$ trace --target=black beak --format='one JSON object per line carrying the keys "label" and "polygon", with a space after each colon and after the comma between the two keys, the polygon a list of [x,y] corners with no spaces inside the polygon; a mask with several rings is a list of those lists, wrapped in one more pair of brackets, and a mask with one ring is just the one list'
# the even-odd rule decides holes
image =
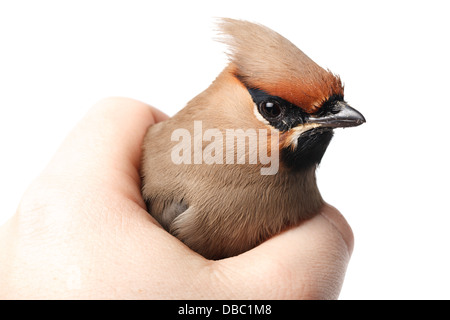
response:
{"label": "black beak", "polygon": [[360,125],[366,122],[364,116],[358,111],[342,101],[337,101],[333,107],[337,112],[326,114],[328,115],[320,116],[316,117],[312,115],[307,119],[306,118],[306,123],[318,124],[322,127],[334,128],[343,127],[352,127]]}

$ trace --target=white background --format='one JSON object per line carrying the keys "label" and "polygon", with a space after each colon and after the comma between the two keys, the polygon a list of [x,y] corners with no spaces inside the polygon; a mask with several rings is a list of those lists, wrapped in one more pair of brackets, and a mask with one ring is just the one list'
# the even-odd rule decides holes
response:
{"label": "white background", "polygon": [[78,122],[93,103],[106,96],[126,96],[147,102],[173,116],[190,99],[206,88],[226,64],[223,45],[214,41],[214,17],[240,18],[265,24],[288,38],[318,63],[340,75],[345,83],[346,100],[366,116],[367,123],[361,127],[337,131],[318,172],[319,186],[325,199],[340,209],[353,228],[357,240],[340,299],[450,299],[450,211],[448,207],[450,158],[449,154],[450,88],[449,9],[444,1],[232,1],[1,1],[0,5],[0,162],[0,224],[13,214],[24,190],[45,165],[70,129]]}

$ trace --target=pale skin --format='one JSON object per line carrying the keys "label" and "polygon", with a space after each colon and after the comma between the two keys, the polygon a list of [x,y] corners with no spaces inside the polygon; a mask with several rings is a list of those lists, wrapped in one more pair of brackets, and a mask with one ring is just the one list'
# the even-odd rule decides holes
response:
{"label": "pale skin", "polygon": [[97,103],[67,137],[48,165],[25,193],[15,215],[0,228],[0,299],[186,299],[334,299],[338,297],[353,247],[353,235],[350,227],[341,214],[327,204],[317,216],[268,240],[257,247],[239,256],[217,261],[210,261],[195,253],[167,232],[147,213],[140,192],[139,170],[142,140],[149,125],[167,118],[162,112],[141,102],[124,98],[109,98]]}

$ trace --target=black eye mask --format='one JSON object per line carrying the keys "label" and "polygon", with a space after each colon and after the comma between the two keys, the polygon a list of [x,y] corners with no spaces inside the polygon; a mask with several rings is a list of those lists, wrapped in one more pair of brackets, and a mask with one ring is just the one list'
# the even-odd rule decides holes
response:
{"label": "black eye mask", "polygon": [[258,108],[259,113],[268,121],[270,125],[282,132],[287,131],[305,122],[307,114],[298,107],[281,98],[276,96],[272,96],[261,90],[249,88],[248,90],[253,100]]}

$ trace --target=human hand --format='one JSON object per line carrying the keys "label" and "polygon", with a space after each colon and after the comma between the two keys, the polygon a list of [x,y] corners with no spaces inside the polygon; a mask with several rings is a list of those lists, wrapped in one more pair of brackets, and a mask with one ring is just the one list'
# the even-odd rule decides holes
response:
{"label": "human hand", "polygon": [[315,217],[268,240],[257,247],[236,257],[215,261],[210,261],[195,253],[166,231],[147,213],[141,196],[139,170],[142,142],[148,125],[168,118],[163,113],[140,102],[123,98],[111,98],[99,102],[71,132],[44,171],[31,185],[23,197],[15,216],[0,228],[0,298],[15,299],[70,299],[74,298],[133,299],[309,299],[332,299],[338,297],[353,247],[353,237],[350,227],[337,210],[328,205]]}

